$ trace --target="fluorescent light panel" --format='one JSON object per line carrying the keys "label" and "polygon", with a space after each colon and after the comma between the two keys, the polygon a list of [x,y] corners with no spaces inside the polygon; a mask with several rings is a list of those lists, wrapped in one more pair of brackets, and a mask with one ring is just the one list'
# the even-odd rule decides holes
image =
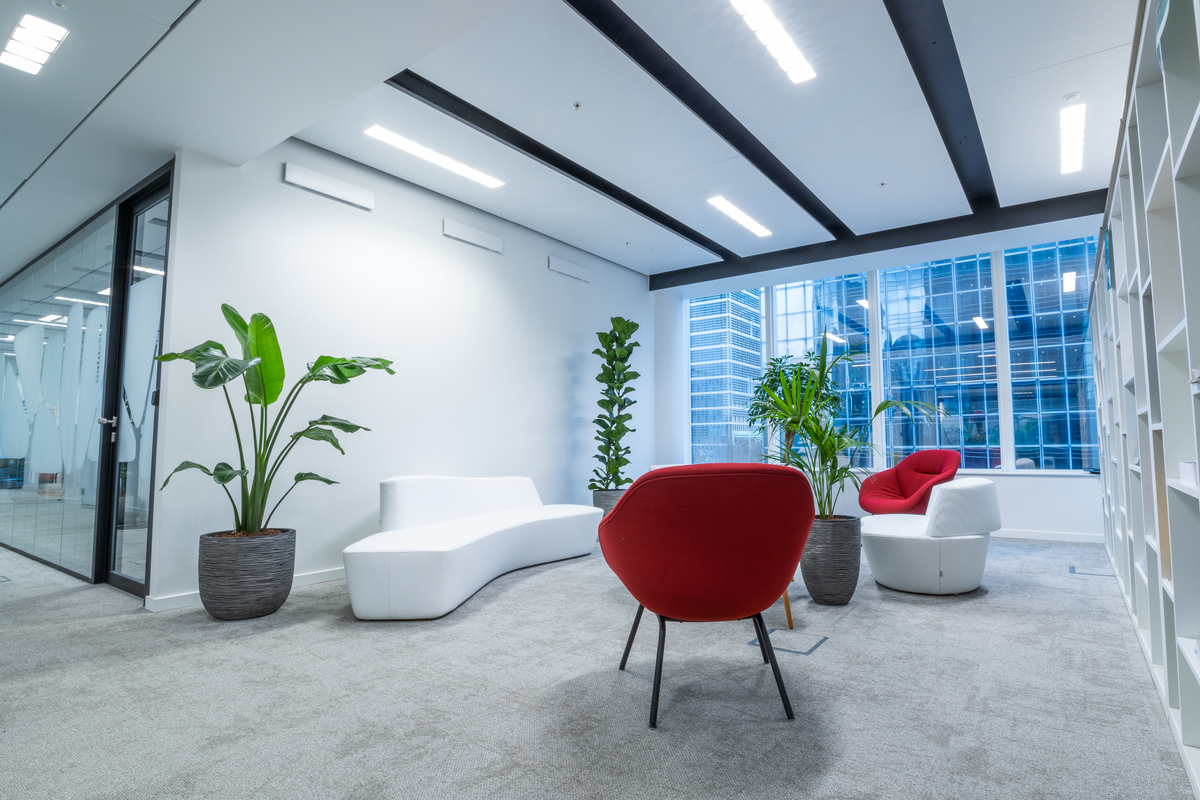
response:
{"label": "fluorescent light panel", "polygon": [[1083,157],[1086,111],[1086,104],[1081,103],[1062,108],[1060,112],[1060,146],[1061,174],[1067,174],[1081,171],[1083,166]]}
{"label": "fluorescent light panel", "polygon": [[77,303],[107,307],[109,303],[107,303],[79,298],[74,298],[62,296],[56,296],[55,299],[66,302]]}
{"label": "fluorescent light panel", "polygon": [[734,7],[780,65],[793,83],[799,83],[814,78],[816,73],[800,51],[764,0],[730,0]]}
{"label": "fluorescent light panel", "polygon": [[28,320],[15,318],[11,321],[14,323],[30,325],[49,325],[59,327],[67,327],[67,325],[62,323]]}
{"label": "fluorescent light panel", "polygon": [[133,266],[133,270],[160,276],[165,274],[164,271],[139,265]]}
{"label": "fluorescent light panel", "polygon": [[374,125],[364,132],[370,136],[436,165],[490,188],[497,188],[504,185],[504,182],[399,135],[378,125]]}
{"label": "fluorescent light panel", "polygon": [[986,321],[980,316],[973,317],[973,320],[980,329],[986,329],[989,327]]}
{"label": "fluorescent light panel", "polygon": [[1062,273],[1063,283],[1063,293],[1076,291],[1076,284],[1077,272],[1072,271]]}
{"label": "fluorescent light panel", "polygon": [[111,296],[111,287],[106,287],[106,288],[97,292],[98,295],[105,296]]}
{"label": "fluorescent light panel", "polygon": [[22,19],[0,54],[0,62],[28,73],[36,75],[55,51],[68,32],[65,28],[27,14]]}
{"label": "fluorescent light panel", "polygon": [[835,342],[844,344],[846,343],[846,339],[840,337],[830,333],[826,332],[825,337]]}
{"label": "fluorescent light panel", "polygon": [[869,309],[869,302],[865,299],[859,299],[855,302],[864,308]]}
{"label": "fluorescent light panel", "polygon": [[50,323],[55,322],[61,318],[61,315],[54,314],[50,314],[38,319],[41,323]]}
{"label": "fluorescent light panel", "polygon": [[760,237],[771,236],[770,231],[721,196],[716,196],[708,199],[709,203],[746,228]]}

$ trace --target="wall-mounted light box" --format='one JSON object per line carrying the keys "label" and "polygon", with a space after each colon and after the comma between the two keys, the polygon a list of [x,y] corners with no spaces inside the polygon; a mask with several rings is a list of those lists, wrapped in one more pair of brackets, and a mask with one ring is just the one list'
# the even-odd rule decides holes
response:
{"label": "wall-mounted light box", "polygon": [[373,210],[375,203],[375,196],[373,192],[339,180],[291,162],[285,162],[283,182],[288,183],[366,210]]}

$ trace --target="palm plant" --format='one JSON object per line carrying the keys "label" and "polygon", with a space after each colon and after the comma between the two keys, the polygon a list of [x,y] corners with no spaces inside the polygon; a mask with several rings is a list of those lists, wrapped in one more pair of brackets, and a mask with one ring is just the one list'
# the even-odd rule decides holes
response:
{"label": "palm plant", "polygon": [[866,425],[857,427],[835,421],[841,407],[834,368],[863,351],[851,349],[830,358],[828,352],[828,338],[822,335],[820,348],[798,360],[784,358],[772,360],[765,375],[755,388],[755,396],[749,407],[749,422],[772,435],[779,443],[778,450],[766,458],[800,469],[809,479],[813,490],[818,519],[834,518],[834,509],[848,479],[858,490],[863,479],[853,466],[855,458],[863,448],[870,448],[869,431],[876,418],[889,409],[897,409],[911,418],[915,409],[929,417],[938,410],[935,406],[915,401],[885,400],[878,405]]}
{"label": "palm plant", "polygon": [[[223,344],[210,340],[185,351],[158,356],[160,362],[183,360],[194,364],[193,382],[202,389],[221,389],[225,396],[238,447],[239,468],[223,461],[210,468],[192,461],[183,461],[162,484],[164,490],[175,472],[196,469],[211,477],[226,493],[233,509],[235,534],[252,535],[267,531],[274,511],[298,484],[312,480],[331,485],[338,482],[311,472],[295,473],[292,484],[268,511],[269,498],[284,461],[298,443],[305,439],[325,442],[345,454],[334,431],[349,433],[370,429],[327,414],[308,422],[305,427],[284,437],[283,426],[303,388],[316,381],[342,385],[372,369],[394,374],[388,359],[362,357],[342,358],[322,356],[313,362],[285,396],[273,419],[269,409],[282,395],[286,374],[277,335],[270,318],[255,312],[248,323],[230,304],[221,308],[243,351],[240,359],[228,354]],[[249,414],[249,457],[227,385],[239,377],[243,381]],[[228,485],[236,479],[240,485],[240,502],[235,500]]]}

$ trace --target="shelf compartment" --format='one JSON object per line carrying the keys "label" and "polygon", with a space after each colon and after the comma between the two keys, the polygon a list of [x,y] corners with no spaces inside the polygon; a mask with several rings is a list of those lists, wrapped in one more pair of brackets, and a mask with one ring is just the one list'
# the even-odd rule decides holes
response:
{"label": "shelf compartment", "polygon": [[1196,640],[1192,638],[1178,637],[1177,642],[1178,659],[1184,663],[1178,670],[1178,682],[1181,737],[1184,744],[1193,747],[1200,746],[1200,661],[1195,654]]}
{"label": "shelf compartment", "polygon": [[1168,582],[1164,580],[1162,598],[1162,619],[1164,638],[1164,648],[1168,707],[1178,709],[1179,705],[1178,649],[1175,631],[1174,604],[1173,593],[1167,592]]}
{"label": "shelf compartment", "polygon": [[1194,3],[1187,0],[1170,3],[1158,43],[1162,53],[1162,68],[1169,136],[1173,140],[1181,143],[1187,140],[1200,100],[1200,48],[1197,41],[1197,29]]}

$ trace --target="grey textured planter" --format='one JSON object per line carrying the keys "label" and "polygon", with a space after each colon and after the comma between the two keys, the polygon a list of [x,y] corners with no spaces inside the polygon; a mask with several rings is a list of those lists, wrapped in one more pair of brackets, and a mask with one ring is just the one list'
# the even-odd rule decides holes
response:
{"label": "grey textured planter", "polygon": [[830,519],[815,519],[809,538],[802,555],[800,566],[805,585],[814,602],[824,605],[846,605],[855,592],[859,575],[861,555],[861,519],[857,517],[838,516]]}
{"label": "grey textured planter", "polygon": [[616,490],[593,490],[593,506],[602,509],[604,517],[608,515],[619,500],[626,490],[625,488]]}
{"label": "grey textured planter", "polygon": [[259,536],[219,538],[214,532],[200,536],[199,557],[199,592],[204,607],[213,617],[223,620],[243,620],[269,615],[278,610],[289,596],[293,578],[295,553],[295,529],[285,529],[278,533]]}

